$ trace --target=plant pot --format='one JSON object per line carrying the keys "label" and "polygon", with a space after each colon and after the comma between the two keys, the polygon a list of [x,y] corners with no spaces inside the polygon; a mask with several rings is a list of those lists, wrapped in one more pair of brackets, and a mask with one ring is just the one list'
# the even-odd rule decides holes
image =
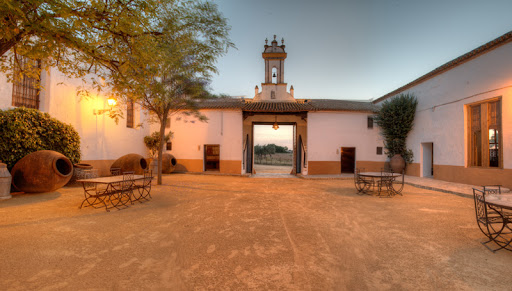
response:
{"label": "plant pot", "polygon": [[393,172],[396,173],[402,173],[402,172],[405,168],[406,164],[404,159],[403,158],[400,154],[395,154],[390,160],[390,166]]}
{"label": "plant pot", "polygon": [[73,166],[70,160],[66,157],[58,152],[47,150],[42,150],[40,151],[34,152],[24,157],[15,164],[11,172],[12,178],[12,185],[19,191],[30,193],[50,192],[60,188],[66,184],[71,179],[73,172]]}

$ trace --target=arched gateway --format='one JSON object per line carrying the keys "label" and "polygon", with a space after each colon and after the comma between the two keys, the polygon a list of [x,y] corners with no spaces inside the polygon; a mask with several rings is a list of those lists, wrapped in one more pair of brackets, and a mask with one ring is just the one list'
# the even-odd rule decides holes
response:
{"label": "arched gateway", "polygon": [[371,102],[321,99],[295,99],[293,85],[287,92],[287,85],[284,81],[284,62],[287,56],[283,38],[279,46],[275,34],[271,44],[266,39],[262,55],[265,65],[265,78],[260,90],[256,85],[254,98],[223,98],[205,101],[200,106],[201,113],[209,119],[207,123],[199,122],[188,116],[174,116],[170,126],[174,134],[172,154],[178,159],[178,170],[197,172],[212,170],[232,174],[254,174],[254,126],[265,124],[292,125],[294,129],[293,144],[293,165],[292,174],[339,174],[342,170],[342,148],[354,148],[352,168],[362,166],[375,169],[381,168],[386,157],[377,155],[378,147],[382,147],[382,142],[376,130],[369,128],[367,120],[377,109]]}

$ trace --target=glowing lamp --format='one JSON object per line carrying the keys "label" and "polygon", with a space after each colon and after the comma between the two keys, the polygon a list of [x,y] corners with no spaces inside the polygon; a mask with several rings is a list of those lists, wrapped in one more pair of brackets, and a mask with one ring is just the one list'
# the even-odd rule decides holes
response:
{"label": "glowing lamp", "polygon": [[272,127],[275,131],[276,130],[280,127],[279,126],[277,122],[277,115],[275,118],[275,122]]}

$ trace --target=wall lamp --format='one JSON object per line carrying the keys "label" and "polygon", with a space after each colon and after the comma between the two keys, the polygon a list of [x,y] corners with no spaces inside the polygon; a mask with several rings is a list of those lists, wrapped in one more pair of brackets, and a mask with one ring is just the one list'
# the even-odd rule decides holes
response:
{"label": "wall lamp", "polygon": [[110,108],[106,109],[100,109],[98,110],[94,109],[93,112],[94,115],[100,115],[106,112],[107,112],[111,111],[113,107],[117,104],[117,100],[115,98],[111,97],[110,96],[107,100],[107,103]]}

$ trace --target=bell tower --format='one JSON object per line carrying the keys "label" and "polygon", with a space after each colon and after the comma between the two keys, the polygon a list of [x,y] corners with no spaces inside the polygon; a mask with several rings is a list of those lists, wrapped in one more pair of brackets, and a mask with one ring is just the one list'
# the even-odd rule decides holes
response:
{"label": "bell tower", "polygon": [[288,54],[285,51],[284,39],[281,40],[281,46],[278,46],[278,43],[276,39],[276,35],[274,35],[274,39],[269,47],[268,43],[268,39],[265,40],[264,52],[262,54],[265,64],[265,84],[269,83],[274,84],[280,84],[284,83],[284,62]]}
{"label": "bell tower", "polygon": [[265,78],[264,83],[261,83],[262,90],[259,94],[257,85],[256,87],[254,101],[295,101],[293,95],[287,92],[287,83],[284,82],[284,62],[287,56],[285,50],[284,39],[281,40],[281,45],[278,45],[278,41],[276,39],[276,34],[270,46],[268,44],[268,39],[265,40],[264,50],[261,57],[264,59],[265,67]]}

